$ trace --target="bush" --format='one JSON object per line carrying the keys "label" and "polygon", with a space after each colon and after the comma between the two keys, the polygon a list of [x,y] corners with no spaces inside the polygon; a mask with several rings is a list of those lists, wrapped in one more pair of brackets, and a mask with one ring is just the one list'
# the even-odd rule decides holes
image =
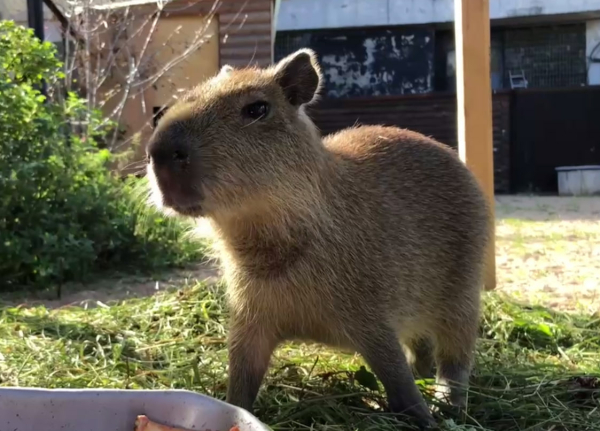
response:
{"label": "bush", "polygon": [[[0,289],[26,285],[46,285],[55,281],[79,280],[98,270],[138,267],[150,269],[179,264],[199,256],[199,246],[181,237],[186,227],[171,219],[165,219],[140,202],[136,192],[139,180],[127,179],[124,183],[106,168],[113,156],[108,150],[98,148],[96,143],[102,136],[102,118],[98,112],[87,112],[85,101],[70,93],[62,102],[46,100],[37,89],[43,81],[52,90],[60,87],[61,67],[52,44],[43,43],[34,37],[32,31],[16,25],[10,21],[2,21],[0,27]],[[67,125],[83,117],[87,120],[88,133],[83,136],[68,135]]]}

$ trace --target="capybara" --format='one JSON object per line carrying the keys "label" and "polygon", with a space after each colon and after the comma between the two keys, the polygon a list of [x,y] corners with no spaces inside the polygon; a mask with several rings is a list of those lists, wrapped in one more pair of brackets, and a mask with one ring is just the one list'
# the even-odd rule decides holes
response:
{"label": "capybara", "polygon": [[426,427],[434,420],[414,381],[413,371],[426,375],[435,367],[438,393],[454,405],[463,405],[476,341],[487,243],[492,225],[488,204],[477,180],[452,149],[416,132],[393,127],[373,126],[352,127],[323,138],[304,110],[318,95],[323,77],[314,52],[303,48],[268,68],[224,66],[218,74],[188,92],[161,119],[147,147],[148,171],[156,202],[166,210],[186,216],[208,218],[216,237],[215,244],[227,283],[230,306],[228,402],[251,411],[274,349],[285,340],[307,340],[359,352],[385,387],[391,412],[410,414]]}

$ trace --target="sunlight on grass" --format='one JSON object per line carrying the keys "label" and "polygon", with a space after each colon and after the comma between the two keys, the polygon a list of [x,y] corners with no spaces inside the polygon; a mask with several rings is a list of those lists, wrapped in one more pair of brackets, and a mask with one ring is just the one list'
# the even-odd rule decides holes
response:
{"label": "sunlight on grass", "polygon": [[565,311],[575,311],[590,314],[600,309],[600,200],[592,198],[533,198],[499,197],[498,218],[496,225],[496,253],[498,289],[524,302],[540,304]]}
{"label": "sunlight on grass", "polygon": [[[460,431],[600,431],[600,227],[600,200],[508,197],[498,199],[496,229],[498,292],[485,294],[480,336],[466,412],[454,412],[432,400],[432,381],[416,381],[429,402],[440,407],[437,417],[442,429]],[[57,388],[188,389],[224,399],[227,384],[226,311],[223,285],[194,283],[194,275],[176,278],[153,296],[108,305],[101,303],[88,310],[78,307],[48,309],[41,307],[0,307],[0,386],[31,386]],[[386,412],[385,395],[357,354],[333,350],[319,345],[288,343],[278,349],[256,404],[256,415],[275,430],[392,430],[412,428]],[[104,298],[121,297],[106,290]],[[59,307],[59,302],[46,301],[53,307]]]}
{"label": "sunlight on grass", "polygon": [[[148,298],[129,300],[121,304],[85,310],[75,307],[49,311],[44,308],[3,308],[0,315],[0,385],[72,388],[100,387],[109,388],[184,388],[223,398],[226,389],[227,355],[225,343],[227,318],[222,285],[211,286],[196,284]],[[456,414],[443,409],[440,417],[445,429],[504,430],[600,430],[599,388],[600,358],[600,317],[587,318],[550,311],[539,307],[525,307],[514,304],[496,294],[486,294],[476,366],[474,370],[467,412]],[[384,412],[385,400],[383,392],[366,388],[365,373],[357,373],[363,364],[359,356],[312,345],[289,343],[278,350],[257,404],[257,415],[276,430],[398,430],[397,420]],[[431,381],[419,381],[427,398],[431,396]]]}

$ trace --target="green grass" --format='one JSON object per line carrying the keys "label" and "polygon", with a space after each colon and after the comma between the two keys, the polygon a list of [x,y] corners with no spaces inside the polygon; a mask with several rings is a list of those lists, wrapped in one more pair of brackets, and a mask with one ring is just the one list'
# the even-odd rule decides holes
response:
{"label": "green grass", "polygon": [[[121,304],[85,310],[75,307],[49,311],[44,308],[0,308],[0,385],[72,388],[102,387],[106,388],[187,389],[223,398],[226,389],[227,357],[225,342],[227,316],[222,286],[198,285],[185,286],[174,292],[165,292],[150,298],[130,300]],[[600,430],[600,316],[583,317],[516,305],[495,295],[486,295],[480,340],[466,412],[452,412],[442,408],[437,418],[444,429],[465,430]],[[278,350],[258,400],[256,414],[275,430],[383,430],[412,429],[384,412],[385,400],[383,392],[366,388],[370,375],[359,371],[363,364],[359,356],[335,351],[315,345],[288,344]],[[426,397],[431,397],[431,381],[418,381]]]}

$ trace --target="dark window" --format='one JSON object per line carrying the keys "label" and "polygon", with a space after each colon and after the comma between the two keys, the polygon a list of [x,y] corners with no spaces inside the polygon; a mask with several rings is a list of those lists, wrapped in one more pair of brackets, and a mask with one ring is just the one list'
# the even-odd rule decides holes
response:
{"label": "dark window", "polygon": [[311,48],[318,54],[324,78],[323,97],[338,98],[425,93],[432,91],[433,81],[434,31],[427,26],[328,29],[286,32],[277,32],[274,58],[278,60],[300,48],[306,47]]}
{"label": "dark window", "polygon": [[[456,91],[456,54],[453,31],[439,32],[436,36],[436,91],[448,91],[452,92]],[[501,90],[504,86],[504,68],[503,35],[502,31],[492,31],[491,36],[491,62],[490,66],[491,72],[491,84],[493,90]]]}
{"label": "dark window", "polygon": [[297,31],[283,31],[277,32],[274,49],[274,58],[276,63],[288,55],[299,49],[307,47],[311,47],[311,32]]}
{"label": "dark window", "polygon": [[[586,84],[586,62],[585,53],[586,47],[585,24],[570,25],[564,25],[493,29],[491,35],[491,75],[492,89],[511,88],[510,74],[523,74],[530,88],[581,86]],[[453,31],[441,31],[436,34],[436,46],[435,87],[437,91],[456,91],[456,58]]]}
{"label": "dark window", "polygon": [[585,51],[586,47],[586,28],[584,22],[582,24],[506,29],[504,41],[505,49],[505,70],[504,77],[505,85],[510,88],[509,72],[518,73],[523,71],[530,88],[541,88],[579,86],[586,85],[587,80]]}

